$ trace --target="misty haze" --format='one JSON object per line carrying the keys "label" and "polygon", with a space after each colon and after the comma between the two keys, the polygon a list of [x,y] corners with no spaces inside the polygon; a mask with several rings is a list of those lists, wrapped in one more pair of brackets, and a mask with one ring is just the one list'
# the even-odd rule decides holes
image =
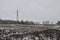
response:
{"label": "misty haze", "polygon": [[60,40],[60,10],[59,12],[60,8],[60,0],[0,0],[0,40]]}

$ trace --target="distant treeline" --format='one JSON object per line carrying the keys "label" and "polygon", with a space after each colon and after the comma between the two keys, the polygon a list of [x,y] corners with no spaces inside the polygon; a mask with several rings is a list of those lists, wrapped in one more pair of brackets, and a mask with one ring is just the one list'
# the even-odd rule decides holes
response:
{"label": "distant treeline", "polygon": [[60,21],[59,20],[56,24],[60,25]]}
{"label": "distant treeline", "polygon": [[34,22],[30,21],[22,21],[24,20],[19,21],[7,20],[0,20],[0,24],[36,24]]}
{"label": "distant treeline", "polygon": [[[25,20],[27,21],[22,20],[20,21],[8,20],[1,20],[0,18],[0,24],[41,24],[38,22],[36,23],[36,22]],[[60,21],[56,21],[58,22],[55,24],[60,25]],[[50,25],[49,22],[48,25]],[[45,25],[46,25],[46,24],[45,23]]]}

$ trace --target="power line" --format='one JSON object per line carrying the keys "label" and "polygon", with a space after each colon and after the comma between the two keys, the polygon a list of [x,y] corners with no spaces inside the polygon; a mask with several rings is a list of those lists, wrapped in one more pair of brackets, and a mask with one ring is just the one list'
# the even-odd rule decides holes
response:
{"label": "power line", "polygon": [[17,15],[16,20],[19,21],[19,15],[18,14],[19,10],[17,10]]}

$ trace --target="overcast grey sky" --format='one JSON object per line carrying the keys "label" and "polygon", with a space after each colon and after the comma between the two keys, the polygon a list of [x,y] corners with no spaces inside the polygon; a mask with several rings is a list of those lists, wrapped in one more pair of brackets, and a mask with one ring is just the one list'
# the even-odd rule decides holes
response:
{"label": "overcast grey sky", "polygon": [[32,21],[41,22],[45,20],[48,20],[55,23],[60,20],[60,0],[0,0],[0,18],[3,19],[9,19],[16,20],[16,11],[19,7],[19,20],[23,20],[21,19],[25,20],[29,20]]}

